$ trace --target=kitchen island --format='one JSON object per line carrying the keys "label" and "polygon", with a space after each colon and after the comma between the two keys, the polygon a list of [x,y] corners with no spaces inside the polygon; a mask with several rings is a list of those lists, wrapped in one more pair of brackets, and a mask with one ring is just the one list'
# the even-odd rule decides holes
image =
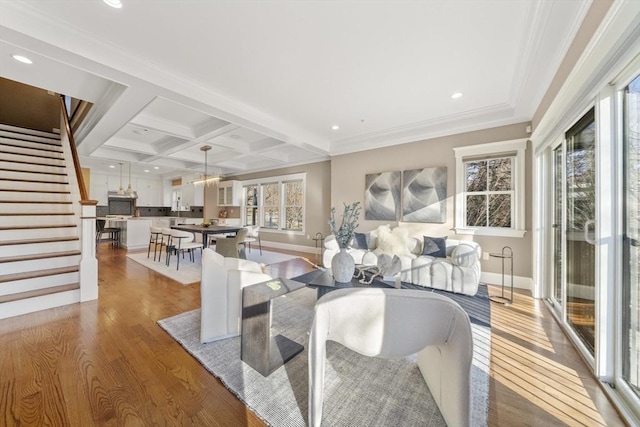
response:
{"label": "kitchen island", "polygon": [[139,251],[148,248],[150,237],[150,228],[152,224],[152,220],[150,218],[138,217],[116,216],[108,216],[106,217],[99,217],[98,220],[106,220],[109,227],[116,227],[121,229],[119,245],[127,249],[127,251]]}

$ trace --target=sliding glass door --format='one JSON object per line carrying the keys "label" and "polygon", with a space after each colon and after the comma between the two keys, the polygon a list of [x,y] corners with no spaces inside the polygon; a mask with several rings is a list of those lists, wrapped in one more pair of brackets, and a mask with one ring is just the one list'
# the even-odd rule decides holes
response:
{"label": "sliding glass door", "polygon": [[640,76],[637,76],[626,89],[624,106],[625,112],[625,132],[623,152],[624,175],[623,186],[623,260],[622,273],[623,277],[622,338],[622,378],[636,396],[640,396]]}
{"label": "sliding glass door", "polygon": [[595,150],[596,146],[594,110],[591,110],[566,132],[564,142],[553,150],[553,208],[552,217],[553,273],[551,299],[558,314],[570,326],[588,353],[594,356],[596,315],[595,309],[596,249],[595,245],[596,189]]}

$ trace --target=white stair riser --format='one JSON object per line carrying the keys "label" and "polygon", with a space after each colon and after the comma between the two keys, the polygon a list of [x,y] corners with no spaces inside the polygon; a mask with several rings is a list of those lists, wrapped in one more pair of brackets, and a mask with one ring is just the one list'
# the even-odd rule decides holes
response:
{"label": "white stair riser", "polygon": [[55,151],[58,152],[62,152],[62,145],[57,145],[45,144],[38,142],[34,142],[0,137],[0,147],[7,147],[8,150],[9,145],[14,146],[19,146],[25,148],[30,148],[32,149],[37,148]]}
{"label": "white stair riser", "polygon": [[70,194],[50,193],[37,193],[25,192],[3,191],[0,190],[0,201],[4,202],[11,201],[32,201],[34,200],[52,202],[67,202],[71,201]]}
{"label": "white stair riser", "polygon": [[40,224],[55,225],[65,225],[76,224],[76,218],[72,215],[33,215],[31,216],[21,216],[1,217],[2,225],[6,227],[11,226],[16,226]]}
{"label": "white stair riser", "polygon": [[[24,134],[22,130],[14,132],[4,130],[0,130],[0,137],[14,139],[32,141],[50,143],[58,143],[60,136],[53,134],[43,134],[43,136],[31,135],[25,133]],[[50,135],[52,137],[46,137]],[[58,139],[52,139],[56,137]]]}
{"label": "white stair riser", "polygon": [[61,134],[53,132],[48,132],[24,128],[19,127],[7,124],[0,124],[0,131],[4,132],[25,134],[30,135],[46,137],[59,139]]}
{"label": "white stair riser", "polygon": [[80,302],[80,290],[73,290],[71,291],[63,292],[44,296],[31,298],[0,304],[0,319],[3,319],[47,309]]}
{"label": "white stair riser", "polygon": [[[62,257],[35,260],[14,262],[12,263],[4,263],[0,264],[0,269],[3,275],[10,274],[20,273],[65,267],[74,267],[79,265],[80,258],[79,254],[74,256]],[[55,286],[54,284],[50,284],[51,278],[56,276],[45,276],[47,277],[37,279],[43,280],[43,284],[39,287],[44,287]],[[5,282],[0,285],[0,294],[2,294],[8,283],[15,283],[13,282]],[[26,280],[18,280],[14,282],[23,282]]]}
{"label": "white stair riser", "polygon": [[19,181],[15,181],[3,180],[0,175],[0,188],[9,188],[19,190],[51,191],[70,191],[70,185],[62,183],[38,183]]}
{"label": "white stair riser", "polygon": [[10,172],[19,173],[16,177],[20,178],[30,173],[33,177],[33,172],[40,176],[39,180],[46,179],[51,175],[55,175],[60,176],[60,174],[67,175],[67,168],[63,168],[51,166],[13,163],[0,160],[0,169],[9,169],[7,170],[1,170],[0,173],[3,175]]}
{"label": "white stair riser", "polygon": [[0,205],[0,213],[63,213],[72,212],[73,208],[72,204],[50,204],[28,203],[12,203],[9,201],[3,201]]}
{"label": "white stair riser", "polygon": [[7,282],[3,283],[0,289],[0,296],[10,295],[22,292],[25,292],[70,284],[77,283],[79,282],[79,272],[71,272],[73,273],[68,273],[36,278]]}
{"label": "white stair riser", "polygon": [[38,243],[27,244],[9,245],[0,246],[0,257],[5,257],[27,255],[51,252],[58,252],[75,250],[79,250],[80,244],[78,240],[71,241]]}
{"label": "white stair riser", "polygon": [[64,166],[65,162],[60,159],[51,159],[34,157],[29,155],[15,154],[9,154],[3,153],[2,158],[7,161],[12,161],[6,163],[25,162],[31,162],[43,165],[53,165]]}
{"label": "white stair riser", "polygon": [[0,241],[27,239],[35,239],[51,237],[51,238],[62,237],[73,237],[78,236],[78,232],[77,227],[65,227],[63,228],[49,228],[27,229],[20,229],[0,230]]}
{"label": "white stair riser", "polygon": [[[68,182],[68,177],[65,175],[55,175],[38,173],[26,172],[20,172],[6,171],[2,170],[4,171],[0,171],[0,180],[4,179],[9,180],[14,179],[21,180],[17,182],[30,181],[44,181],[47,183],[63,183]],[[38,182],[32,184],[32,189],[37,189],[44,183]],[[61,172],[65,172],[63,169]],[[11,186],[10,188],[16,188]]]}
{"label": "white stair riser", "polygon": [[[14,154],[18,154],[32,156],[43,156],[52,157],[63,161],[63,152],[57,152],[45,151],[41,149],[36,149],[32,147],[16,147],[17,144],[12,145],[8,145],[0,144],[0,149],[4,152],[9,152]],[[37,147],[40,148],[47,148],[45,147]]]}

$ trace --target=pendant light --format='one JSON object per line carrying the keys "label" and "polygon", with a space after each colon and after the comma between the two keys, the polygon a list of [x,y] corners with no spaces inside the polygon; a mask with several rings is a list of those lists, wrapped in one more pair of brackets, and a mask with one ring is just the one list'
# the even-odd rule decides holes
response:
{"label": "pendant light", "polygon": [[121,162],[119,163],[120,167],[120,184],[119,188],[117,192],[118,195],[124,195],[124,191],[122,183],[122,167],[123,163]]}
{"label": "pendant light", "polygon": [[129,162],[129,182],[128,187],[125,192],[128,196],[134,195],[133,194],[133,190],[131,184],[131,165]]}

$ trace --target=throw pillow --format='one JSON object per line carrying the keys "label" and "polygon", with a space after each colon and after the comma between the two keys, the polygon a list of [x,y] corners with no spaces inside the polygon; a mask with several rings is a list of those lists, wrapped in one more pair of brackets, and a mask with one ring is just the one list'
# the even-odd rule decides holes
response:
{"label": "throw pillow", "polygon": [[369,233],[355,233],[354,238],[354,246],[352,246],[356,249],[368,250],[369,248]]}
{"label": "throw pillow", "polygon": [[423,236],[424,240],[423,249],[423,255],[441,258],[446,258],[446,237],[442,238],[435,238],[427,236]]}
{"label": "throw pillow", "polygon": [[379,228],[377,250],[382,253],[401,256],[410,254],[407,246],[408,232],[405,230],[398,227],[390,231],[388,228]]}

